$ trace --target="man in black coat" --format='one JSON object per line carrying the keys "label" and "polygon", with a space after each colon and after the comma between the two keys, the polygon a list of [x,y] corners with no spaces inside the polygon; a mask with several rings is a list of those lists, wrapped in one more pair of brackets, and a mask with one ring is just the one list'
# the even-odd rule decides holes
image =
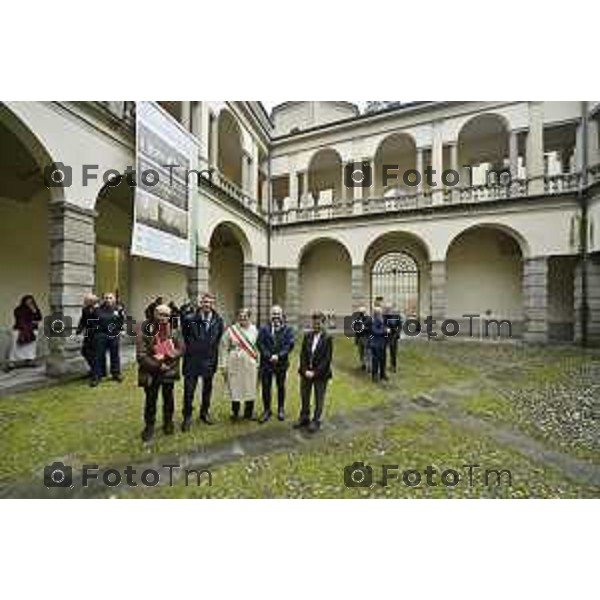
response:
{"label": "man in black coat", "polygon": [[[327,384],[332,375],[331,367],[333,348],[332,338],[324,329],[325,318],[322,312],[315,312],[312,316],[312,330],[304,335],[300,356],[299,374],[300,378],[301,410],[299,421],[293,427],[297,429],[306,428],[311,434],[319,430],[324,404]],[[311,392],[314,387],[315,409],[312,421],[310,419],[310,404]]]}
{"label": "man in black coat", "polygon": [[213,295],[207,293],[202,296],[195,312],[182,317],[182,331],[185,348],[183,358],[184,398],[182,432],[188,431],[191,425],[193,402],[198,380],[202,378],[202,397],[200,409],[200,420],[208,425],[214,424],[209,414],[214,374],[218,365],[218,356],[219,346],[224,330],[224,324],[222,318],[214,309],[215,299]]}
{"label": "man in black coat", "polygon": [[[76,330],[77,335],[83,335],[81,353],[88,365],[90,378],[94,377],[94,370],[96,351],[94,337],[96,328],[95,319],[95,311],[98,305],[98,300],[95,294],[89,293],[84,296],[81,314]],[[102,361],[101,375],[105,376],[105,361]]]}
{"label": "man in black coat", "polygon": [[397,363],[398,345],[400,337],[401,319],[399,313],[395,313],[391,304],[387,304],[384,308],[383,318],[389,330],[389,334],[387,340],[387,347],[389,350],[390,364],[391,370],[395,373],[397,370]]}
{"label": "man in black coat", "polygon": [[372,360],[372,368],[371,375],[373,381],[382,380],[387,380],[386,369],[386,353],[389,330],[384,319],[381,306],[376,306],[373,311],[373,315],[371,323],[371,332],[369,340],[369,344]]}
{"label": "man in black coat", "polygon": [[294,345],[294,335],[292,329],[284,322],[282,308],[276,305],[271,308],[271,323],[260,328],[257,339],[257,344],[260,356],[260,363],[259,370],[261,382],[263,406],[264,410],[258,422],[263,423],[269,420],[272,416],[271,405],[273,377],[275,379],[277,388],[278,406],[277,420],[283,421],[286,417],[284,412],[286,377],[289,364],[289,357]]}
{"label": "man in black coat", "polygon": [[113,380],[122,382],[120,358],[120,336],[125,320],[125,310],[117,301],[114,293],[105,293],[101,304],[94,309],[93,318],[95,332],[93,336],[95,351],[94,369],[90,385],[96,387],[105,373],[105,361],[107,351],[110,356],[110,371]]}

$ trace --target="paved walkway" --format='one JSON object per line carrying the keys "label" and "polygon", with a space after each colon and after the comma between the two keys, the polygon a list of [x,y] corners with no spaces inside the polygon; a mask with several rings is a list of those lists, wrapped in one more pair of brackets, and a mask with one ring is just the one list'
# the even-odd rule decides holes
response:
{"label": "paved walkway", "polygon": [[[64,380],[47,376],[45,370],[45,364],[33,367],[25,367],[14,369],[8,372],[0,370],[0,397],[50,386],[64,383]],[[134,360],[134,346],[123,346],[121,350],[122,361],[124,365]]]}

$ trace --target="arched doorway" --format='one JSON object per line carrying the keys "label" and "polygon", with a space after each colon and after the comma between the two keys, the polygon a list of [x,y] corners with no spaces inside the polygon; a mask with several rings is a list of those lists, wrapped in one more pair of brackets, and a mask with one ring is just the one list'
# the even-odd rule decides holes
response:
{"label": "arched doorway", "polygon": [[429,251],[424,241],[412,233],[396,231],[381,235],[372,242],[365,255],[364,264],[364,279],[369,285],[369,305],[372,310],[375,305],[391,305],[393,310],[398,311],[407,316],[419,318],[430,313],[430,303],[429,299],[430,289]]}
{"label": "arched doorway", "polygon": [[[511,320],[513,336],[522,334],[524,313],[523,283],[523,254],[518,237],[508,229],[486,225],[467,229],[454,238],[449,247],[446,257],[447,281],[447,316],[459,321],[462,331],[469,332],[469,320],[462,315],[479,314],[483,318],[506,319]],[[479,324],[474,320],[474,329]]]}
{"label": "arched doorway", "polygon": [[248,251],[248,242],[243,232],[234,223],[221,223],[214,230],[211,237],[209,248],[209,288],[216,296],[217,309],[228,323],[232,321],[244,303],[244,265]]}
{"label": "arched doorway", "polygon": [[[50,285],[50,271],[51,251],[49,237],[49,206],[52,200],[61,200],[62,188],[46,188],[42,169],[53,161],[24,122],[6,106],[0,103],[0,147],[3,151],[0,160],[0,257],[0,336],[0,366],[7,360],[12,338],[13,311],[23,295],[32,294],[45,317],[51,310]],[[47,356],[48,348],[46,337],[40,334],[37,351],[39,357]]]}
{"label": "arched doorway", "polygon": [[326,314],[328,327],[338,329],[343,328],[343,317],[352,313],[352,270],[350,254],[343,244],[335,240],[329,239],[320,239],[310,243],[301,254],[299,262],[300,314],[300,325],[310,326],[310,316],[313,310],[320,310]]}
{"label": "arched doorway", "polygon": [[100,295],[111,291],[128,309],[131,299],[131,258],[130,253],[133,224],[133,188],[129,186],[125,179],[121,178],[119,184],[111,187],[107,185],[101,190],[96,203],[96,253],[95,286],[96,293]]}
{"label": "arched doorway", "polygon": [[418,314],[419,298],[419,270],[416,260],[406,252],[389,252],[376,260],[371,270],[371,288],[372,304],[379,303],[390,303],[396,310],[405,315],[411,315]]}

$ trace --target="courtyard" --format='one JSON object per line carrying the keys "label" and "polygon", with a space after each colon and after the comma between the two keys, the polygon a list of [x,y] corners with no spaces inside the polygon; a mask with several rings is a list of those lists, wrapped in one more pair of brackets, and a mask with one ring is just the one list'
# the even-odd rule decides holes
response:
{"label": "courtyard", "polygon": [[[297,351],[289,373],[286,421],[260,425],[253,421],[231,422],[221,376],[217,375],[212,411],[216,424],[210,428],[195,422],[190,433],[165,437],[160,432],[150,445],[140,442],[142,424],[143,395],[137,384],[135,366],[129,364],[123,384],[107,382],[92,390],[82,380],[0,398],[0,497],[80,497],[317,498],[436,497],[507,498],[552,497],[591,498],[600,496],[600,350],[583,350],[571,345],[540,346],[503,342],[402,340],[398,368],[384,384],[375,384],[358,368],[352,339],[335,337],[334,378],[329,389],[322,431],[312,436],[291,429],[298,412]],[[97,482],[85,488],[77,484],[83,465],[96,464],[102,469],[132,467],[139,471],[175,463],[192,470],[210,470],[212,485],[176,474],[170,486],[161,478],[160,486],[108,487]],[[60,461],[73,468],[74,488],[45,488],[43,480],[44,466]],[[344,468],[359,462],[372,469],[373,479],[370,485],[345,486]],[[460,481],[440,478],[443,472],[460,473]],[[181,411],[181,384],[176,389],[176,414]],[[427,468],[436,473],[433,484],[424,478]],[[414,472],[408,483],[402,479],[406,471]],[[422,480],[416,485],[414,470],[421,472]],[[382,473],[387,470],[388,485],[382,485]]]}

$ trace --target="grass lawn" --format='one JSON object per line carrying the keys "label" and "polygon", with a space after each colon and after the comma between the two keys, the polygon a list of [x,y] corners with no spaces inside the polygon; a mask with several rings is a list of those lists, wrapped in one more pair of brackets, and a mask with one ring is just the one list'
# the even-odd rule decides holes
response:
{"label": "grass lawn", "polygon": [[[327,429],[298,449],[248,456],[213,469],[213,487],[166,487],[131,490],[130,495],[159,496],[262,497],[443,497],[600,496],[600,491],[572,481],[566,475],[529,460],[514,448],[499,445],[490,439],[449,423],[443,416],[446,409],[474,415],[489,422],[513,426],[565,452],[600,463],[600,450],[592,432],[598,421],[584,411],[582,420],[573,419],[573,411],[596,397],[596,368],[600,366],[599,354],[583,355],[575,348],[544,349],[521,346],[448,342],[401,343],[399,372],[385,385],[374,385],[356,366],[355,347],[350,339],[335,338],[334,377],[328,392],[324,421],[383,406],[414,406],[410,399],[450,388],[465,390],[448,405],[421,412],[410,411],[401,422],[385,422],[350,432]],[[299,406],[296,354],[288,378],[287,422],[261,425],[255,422],[230,423],[230,410],[220,375],[216,375],[212,414],[217,422],[212,428],[195,422],[191,433],[164,437],[159,429],[155,441],[147,446],[141,442],[143,391],[136,386],[135,367],[127,368],[123,384],[107,382],[90,389],[85,382],[76,382],[0,399],[0,486],[12,482],[41,481],[44,466],[58,460],[76,469],[91,462],[104,467],[147,462],[162,456],[201,452],[220,443],[263,430],[274,436],[290,436],[291,422],[297,418]],[[394,481],[389,487],[347,488],[343,485],[343,466],[362,460],[378,469],[382,463],[398,464],[401,472],[412,467],[422,470],[429,465],[456,469],[469,462],[478,463],[485,469],[509,469],[512,474],[512,486],[489,487],[484,484],[411,488]],[[176,386],[176,414],[178,420],[182,401],[182,383]],[[544,420],[550,411],[554,417],[548,421]]]}
{"label": "grass lawn", "polygon": [[[75,382],[0,399],[0,452],[4,459],[0,463],[0,482],[17,478],[40,478],[45,465],[58,460],[77,468],[84,464],[112,465],[146,460],[153,455],[171,454],[200,449],[209,445],[260,429],[288,431],[292,420],[300,413],[296,354],[288,376],[287,414],[288,422],[280,423],[274,420],[262,426],[255,422],[233,423],[229,422],[230,406],[225,395],[221,375],[216,375],[211,412],[218,424],[209,427],[195,423],[190,433],[164,437],[160,431],[151,445],[143,445],[139,435],[143,426],[143,391],[137,387],[136,369],[132,366],[125,371],[123,383],[103,382],[98,388],[89,388],[85,382]],[[335,377],[330,388],[324,420],[341,411],[378,405],[398,396],[397,386],[374,386],[355,366],[355,350],[351,340],[340,338],[335,340]],[[441,384],[470,376],[470,371],[459,365],[451,365],[441,358],[424,364],[424,358],[419,350],[411,346],[403,354],[403,394],[409,395],[427,391]],[[180,418],[183,387],[181,381],[176,387],[176,419]]]}
{"label": "grass lawn", "polygon": [[[306,450],[264,455],[212,470],[212,486],[208,486],[206,476],[198,487],[192,475],[187,486],[181,476],[173,486],[131,488],[128,496],[134,498],[175,498],[179,497],[200,498],[459,498],[600,497],[600,489],[577,484],[555,470],[546,468],[527,459],[515,452],[458,427],[451,426],[441,418],[430,413],[416,413],[404,423],[346,438],[333,435],[324,436]],[[373,483],[369,488],[357,487],[349,488],[344,485],[344,467],[358,461],[373,467]],[[387,486],[380,485],[383,464],[398,465],[398,480],[390,480]],[[417,469],[422,475],[422,484],[414,488],[402,483],[402,472]],[[447,469],[456,470],[461,477],[456,487],[444,486],[440,475]],[[433,480],[438,486],[426,486],[425,470],[430,464],[437,472]],[[473,470],[473,486],[469,485],[468,464],[481,466]],[[507,473],[500,476],[500,483],[492,471],[510,470],[510,485]],[[485,470],[490,471],[486,485]]]}

